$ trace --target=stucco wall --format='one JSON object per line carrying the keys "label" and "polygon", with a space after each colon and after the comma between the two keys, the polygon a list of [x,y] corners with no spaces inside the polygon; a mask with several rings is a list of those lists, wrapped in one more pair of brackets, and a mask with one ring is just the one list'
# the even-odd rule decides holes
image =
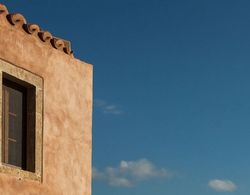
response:
{"label": "stucco wall", "polygon": [[25,179],[19,180],[17,177],[6,174],[0,173],[0,194],[44,194],[91,195],[91,163],[92,141],[91,133],[92,121],[92,65],[83,62],[59,50],[52,47],[50,43],[43,42],[37,36],[37,34],[30,35],[17,25],[11,25],[6,19],[6,14],[0,14],[0,58],[10,63],[27,70],[42,77],[44,82],[44,103],[43,140],[43,159],[42,182]]}

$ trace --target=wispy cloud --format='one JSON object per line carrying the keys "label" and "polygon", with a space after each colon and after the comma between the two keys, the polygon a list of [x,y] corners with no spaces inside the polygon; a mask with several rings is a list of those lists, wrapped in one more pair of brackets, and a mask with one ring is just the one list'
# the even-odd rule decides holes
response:
{"label": "wispy cloud", "polygon": [[237,188],[236,183],[235,185],[232,181],[228,180],[212,179],[214,180],[209,181],[208,186],[213,189],[217,191],[232,192],[236,190]]}
{"label": "wispy cloud", "polygon": [[158,168],[150,161],[146,159],[139,159],[141,160],[133,161],[121,161],[119,165],[115,167],[107,167],[102,171],[99,170],[95,168],[93,168],[93,179],[98,180],[104,181],[105,182],[109,185],[115,187],[132,187],[139,183],[140,182],[151,179],[162,178],[167,178],[172,177],[173,174],[169,171],[164,168]]}
{"label": "wispy cloud", "polygon": [[94,99],[94,106],[102,110],[103,113],[108,114],[119,115],[123,113],[123,112],[120,108],[120,107],[114,104],[111,104],[105,101],[100,99],[96,99],[95,101]]}

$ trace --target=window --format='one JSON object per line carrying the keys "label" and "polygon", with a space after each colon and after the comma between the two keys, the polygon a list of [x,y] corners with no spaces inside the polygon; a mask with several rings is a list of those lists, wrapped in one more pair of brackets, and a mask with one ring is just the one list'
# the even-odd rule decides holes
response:
{"label": "window", "polygon": [[2,83],[2,113],[3,118],[2,123],[3,130],[2,149],[2,158],[4,163],[18,167],[22,169],[34,172],[34,158],[35,144],[34,146],[35,136],[34,132],[35,128],[35,86],[17,79],[15,79],[8,74],[4,73]]}
{"label": "window", "polygon": [[42,120],[43,112],[42,101],[43,85],[42,78],[34,74],[3,61],[0,59],[0,77],[1,91],[0,96],[2,105],[1,107],[1,121],[2,123],[0,135],[1,139],[1,156],[0,154],[1,161],[0,172],[2,172],[17,176],[20,179],[27,178],[41,181],[42,165]]}

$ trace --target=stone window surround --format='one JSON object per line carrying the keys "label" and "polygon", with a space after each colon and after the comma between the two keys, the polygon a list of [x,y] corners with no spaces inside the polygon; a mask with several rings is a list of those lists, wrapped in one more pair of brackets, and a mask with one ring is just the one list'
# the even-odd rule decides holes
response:
{"label": "stone window surround", "polygon": [[[0,173],[3,173],[15,176],[19,179],[29,179],[38,181],[42,182],[42,152],[43,118],[43,79],[39,76],[24,69],[0,59],[0,123],[1,121],[0,128]],[[26,82],[35,86],[36,90],[35,89],[36,96],[36,100],[35,128],[35,172],[31,172],[6,164],[2,162],[2,105],[2,84],[3,72],[8,74],[18,79]]]}

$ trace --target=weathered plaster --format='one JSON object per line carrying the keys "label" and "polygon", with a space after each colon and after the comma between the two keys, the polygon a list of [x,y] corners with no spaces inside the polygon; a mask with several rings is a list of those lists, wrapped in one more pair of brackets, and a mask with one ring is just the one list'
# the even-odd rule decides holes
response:
{"label": "weathered plaster", "polygon": [[42,77],[44,81],[44,106],[43,141],[43,156],[42,183],[28,179],[20,179],[16,176],[0,173],[0,194],[10,195],[15,194],[52,194],[79,195],[77,194],[87,195],[91,195],[91,170],[92,134],[91,130],[92,124],[92,65],[86,63],[76,59],[53,47],[48,43],[43,41],[33,34],[28,34],[23,29],[9,23],[6,19],[6,14],[0,14],[0,59],[8,62]]}

